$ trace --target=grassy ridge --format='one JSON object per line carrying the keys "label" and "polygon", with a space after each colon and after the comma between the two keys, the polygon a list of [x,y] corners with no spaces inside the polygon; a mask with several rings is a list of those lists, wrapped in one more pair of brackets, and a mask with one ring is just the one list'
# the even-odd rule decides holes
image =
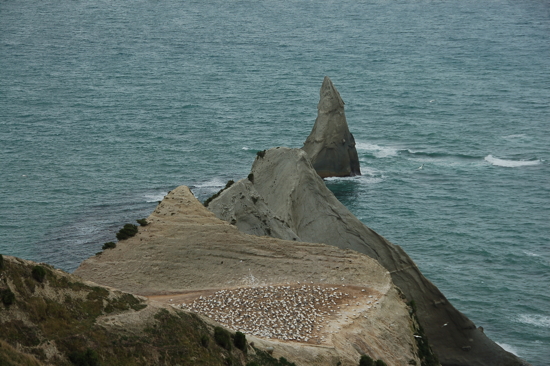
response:
{"label": "grassy ridge", "polygon": [[[252,362],[258,365],[269,365],[272,360],[249,347],[241,336],[237,337],[237,346],[221,346],[215,340],[213,327],[205,323],[196,315],[173,309],[151,306],[142,299],[129,294],[82,282],[78,277],[63,272],[46,265],[40,265],[38,270],[35,263],[4,257],[3,267],[0,271],[0,290],[10,290],[14,295],[14,301],[8,305],[0,303],[0,365],[39,365],[43,362],[58,365],[245,365]],[[235,342],[235,335],[230,334],[231,342]]]}

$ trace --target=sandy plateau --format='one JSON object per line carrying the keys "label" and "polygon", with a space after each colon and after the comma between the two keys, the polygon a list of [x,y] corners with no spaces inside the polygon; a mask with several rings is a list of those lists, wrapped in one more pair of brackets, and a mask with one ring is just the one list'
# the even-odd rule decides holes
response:
{"label": "sandy plateau", "polygon": [[148,218],[149,225],[140,228],[138,235],[118,243],[117,247],[84,261],[75,273],[85,279],[133,293],[195,313],[211,322],[220,324],[234,331],[241,330],[257,347],[271,349],[276,358],[283,356],[299,365],[357,365],[360,355],[365,353],[376,359],[382,359],[389,365],[406,365],[413,359],[420,365],[416,352],[412,323],[406,304],[392,282],[388,271],[368,256],[322,244],[298,242],[243,234],[236,227],[218,219],[201,204],[184,185],[170,192]]}

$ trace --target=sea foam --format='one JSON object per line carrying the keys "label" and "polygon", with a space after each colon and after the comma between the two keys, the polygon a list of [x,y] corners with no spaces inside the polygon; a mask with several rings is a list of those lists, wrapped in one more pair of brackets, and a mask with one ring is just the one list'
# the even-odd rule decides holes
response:
{"label": "sea foam", "polygon": [[356,149],[366,151],[372,153],[375,157],[380,158],[395,156],[398,154],[398,149],[390,147],[385,147],[374,144],[366,143],[358,142],[360,143],[356,143]]}
{"label": "sea foam", "polygon": [[505,343],[502,343],[496,342],[498,345],[508,352],[512,353],[517,356],[519,357],[520,356],[516,347],[513,346]]}
{"label": "sea foam", "polygon": [[531,325],[539,327],[550,328],[550,316],[545,315],[531,314],[520,314],[517,320],[518,321],[522,323]]}
{"label": "sea foam", "polygon": [[509,160],[501,159],[497,158],[492,155],[488,155],[483,159],[486,161],[495,166],[506,167],[516,167],[531,166],[538,165],[542,162],[539,160],[528,161],[524,160]]}
{"label": "sea foam", "polygon": [[162,193],[153,193],[144,195],[144,199],[145,198],[147,203],[156,202],[162,201],[168,192],[164,192]]}

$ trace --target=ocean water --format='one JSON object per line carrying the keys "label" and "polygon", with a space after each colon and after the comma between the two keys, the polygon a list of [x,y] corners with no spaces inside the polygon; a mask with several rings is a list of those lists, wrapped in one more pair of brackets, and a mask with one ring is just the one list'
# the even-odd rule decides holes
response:
{"label": "ocean water", "polygon": [[326,180],[327,186],[361,221],[407,251],[424,273],[461,310],[501,346],[536,365],[550,365],[550,29],[550,6],[547,1],[373,1],[349,0],[312,2],[308,0],[262,1],[71,1],[1,0],[0,9],[0,253],[48,263],[72,272],[82,260],[96,253],[124,223],[147,216],[168,191],[181,184],[189,185],[201,201],[222,187],[227,180],[246,177],[257,151],[276,146],[301,147],[314,123],[322,77],[329,75],[346,103],[347,121],[356,140],[363,176]]}

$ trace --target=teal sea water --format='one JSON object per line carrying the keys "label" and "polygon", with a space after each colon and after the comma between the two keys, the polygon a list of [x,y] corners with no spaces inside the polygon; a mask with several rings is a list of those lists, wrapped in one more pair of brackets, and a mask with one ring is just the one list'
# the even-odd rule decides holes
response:
{"label": "teal sea water", "polygon": [[312,2],[308,0],[264,1],[71,1],[1,0],[0,5],[0,253],[47,262],[70,272],[101,248],[123,224],[148,215],[167,192],[180,184],[189,185],[201,201],[222,187],[227,180],[246,177],[257,151],[276,146],[301,147],[315,120],[319,89],[325,75],[330,76],[346,103],[347,121],[356,140],[363,173],[360,177],[326,180],[327,186],[361,221],[404,249],[459,310],[467,315],[502,347],[539,366],[550,364],[550,4],[546,1],[371,1],[349,0]]}

